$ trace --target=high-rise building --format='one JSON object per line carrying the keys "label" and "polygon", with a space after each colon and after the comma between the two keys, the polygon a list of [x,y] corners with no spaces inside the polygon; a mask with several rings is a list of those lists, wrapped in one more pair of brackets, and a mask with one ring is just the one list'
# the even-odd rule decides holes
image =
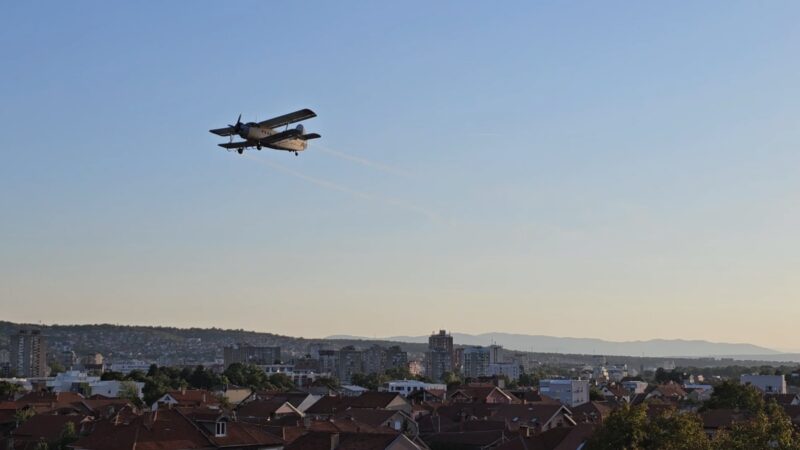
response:
{"label": "high-rise building", "polygon": [[281,359],[281,351],[280,347],[274,346],[257,346],[241,343],[224,348],[223,352],[224,364],[226,368],[235,363],[258,365],[268,365],[280,363]]}
{"label": "high-rise building", "polygon": [[404,351],[398,346],[391,346],[386,351],[386,363],[387,369],[399,369],[408,367],[408,353]]}
{"label": "high-rise building", "polygon": [[39,330],[28,330],[24,329],[11,336],[10,355],[10,362],[11,370],[17,377],[42,377],[47,376],[46,355],[46,340]]}
{"label": "high-rise building", "polygon": [[429,338],[429,350],[441,350],[453,353],[453,339],[451,335],[447,334],[445,330],[439,330],[438,334],[432,334]]}
{"label": "high-rise building", "polygon": [[354,348],[353,346],[346,346],[339,350],[338,373],[337,378],[343,383],[350,383],[353,374],[364,373],[363,364],[363,352]]}
{"label": "high-rise building", "polygon": [[319,369],[321,373],[328,373],[332,376],[338,376],[338,372],[339,360],[338,351],[329,349],[325,349],[321,350],[318,350],[319,358]]}
{"label": "high-rise building", "polygon": [[487,375],[487,368],[490,363],[490,348],[478,346],[470,347],[464,349],[463,353],[462,370],[464,377],[473,379]]}
{"label": "high-rise building", "polygon": [[451,372],[455,369],[453,347],[453,339],[451,335],[447,334],[445,330],[440,330],[438,334],[432,334],[429,338],[429,349],[426,360],[426,375],[436,381],[440,381],[444,372]]}
{"label": "high-rise building", "polygon": [[385,348],[378,345],[374,345],[363,351],[363,367],[364,373],[368,374],[372,373],[383,374],[387,367],[387,352]]}

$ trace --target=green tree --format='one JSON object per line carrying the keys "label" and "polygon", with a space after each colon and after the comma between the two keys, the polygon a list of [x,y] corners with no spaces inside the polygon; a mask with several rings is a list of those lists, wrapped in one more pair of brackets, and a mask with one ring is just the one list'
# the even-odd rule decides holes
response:
{"label": "green tree", "polygon": [[104,381],[121,381],[125,379],[126,378],[124,374],[120,372],[111,371],[107,371],[101,374],[101,380]]}
{"label": "green tree", "polygon": [[143,402],[139,395],[139,390],[136,384],[132,381],[127,380],[120,383],[120,388],[118,393],[118,397],[126,399],[136,406],[139,407],[143,406]]}
{"label": "green tree", "polygon": [[590,389],[589,393],[589,397],[591,401],[601,401],[605,400],[605,397],[602,392],[599,388],[595,386],[591,386]]}
{"label": "green tree", "polygon": [[22,391],[22,387],[15,383],[11,383],[4,381],[0,381],[0,400],[6,399],[13,400],[16,395]]}
{"label": "green tree", "polygon": [[272,385],[279,390],[286,391],[293,389],[295,386],[293,380],[285,374],[281,373],[277,373],[272,375],[268,378],[268,382]]}
{"label": "green tree", "polygon": [[590,450],[711,450],[711,443],[703,429],[702,422],[695,414],[683,413],[671,410],[651,418],[647,416],[646,405],[640,405],[632,407],[626,405],[611,414],[593,436],[586,447]]}
{"label": "green tree", "polygon": [[763,410],[764,406],[763,394],[754,387],[745,385],[732,381],[725,381],[713,387],[714,389],[710,398],[703,407],[703,409],[739,409],[754,412]]}
{"label": "green tree", "polygon": [[643,449],[662,450],[711,450],[711,442],[704,430],[701,419],[695,413],[683,413],[672,410],[649,419],[646,429],[646,436],[642,445]]}
{"label": "green tree", "polygon": [[50,364],[50,376],[53,377],[57,375],[58,373],[62,373],[66,370],[62,364],[58,361],[57,360],[53,360]]}
{"label": "green tree", "polygon": [[751,450],[755,449],[796,450],[800,449],[800,439],[793,427],[791,420],[782,408],[771,400],[765,407],[754,414],[750,420],[736,423],[727,431],[721,431],[714,437],[714,448],[720,450]]}
{"label": "green tree", "polygon": [[17,425],[22,424],[35,415],[35,410],[29,407],[19,410],[17,410],[14,415],[14,419]]}
{"label": "green tree", "polygon": [[67,449],[68,445],[74,442],[78,439],[78,433],[77,435],[75,424],[72,422],[66,422],[60,434],[58,445],[58,449]]}
{"label": "green tree", "polygon": [[35,445],[34,450],[48,450],[51,448],[50,447],[47,442],[43,439],[42,439]]}
{"label": "green tree", "polygon": [[590,450],[635,450],[642,449],[641,444],[647,436],[648,422],[645,405],[632,406],[625,405],[619,409],[615,411],[605,420],[600,428],[594,434],[586,447]]}

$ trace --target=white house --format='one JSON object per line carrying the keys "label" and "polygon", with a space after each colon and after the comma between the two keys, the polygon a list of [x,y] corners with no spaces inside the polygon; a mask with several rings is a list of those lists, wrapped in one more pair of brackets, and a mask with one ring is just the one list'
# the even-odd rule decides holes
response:
{"label": "white house", "polygon": [[539,386],[539,392],[545,395],[558,400],[563,404],[570,407],[578,406],[589,402],[589,393],[590,389],[588,380],[576,380],[555,379],[551,380],[541,380]]}
{"label": "white house", "polygon": [[425,390],[437,390],[446,391],[448,387],[444,384],[428,383],[416,380],[393,380],[383,384],[379,389],[379,391],[390,392],[395,392],[405,397],[416,391]]}
{"label": "white house", "polygon": [[750,384],[765,393],[783,394],[787,393],[787,384],[784,375],[754,375],[744,374],[740,376],[740,383],[744,385]]}

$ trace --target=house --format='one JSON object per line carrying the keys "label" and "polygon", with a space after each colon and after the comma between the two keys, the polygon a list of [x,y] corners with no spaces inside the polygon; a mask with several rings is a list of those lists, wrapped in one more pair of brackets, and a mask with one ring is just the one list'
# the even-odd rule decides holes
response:
{"label": "house", "polygon": [[539,392],[543,394],[558,400],[563,404],[572,407],[589,402],[589,380],[553,379],[550,380],[541,380],[539,384]]}
{"label": "house", "polygon": [[710,435],[713,435],[721,429],[726,429],[731,427],[734,423],[746,421],[749,419],[747,412],[731,409],[716,409],[702,412],[700,416],[703,423],[703,427],[706,433]]}
{"label": "house", "polygon": [[461,431],[436,433],[423,436],[422,440],[432,448],[468,450],[483,450],[492,449],[505,442],[512,436],[501,430],[488,430],[486,431]]}
{"label": "house", "polygon": [[333,418],[340,420],[350,420],[355,422],[362,423],[374,428],[378,428],[385,427],[397,432],[403,432],[415,438],[420,433],[417,424],[410,415],[400,410],[376,409],[350,409],[339,413]]}
{"label": "house", "polygon": [[671,381],[667,383],[657,386],[648,393],[646,395],[645,399],[648,400],[652,398],[658,398],[675,401],[680,401],[686,399],[688,394],[681,386],[680,384]]}
{"label": "house", "polygon": [[227,385],[219,387],[213,391],[214,397],[226,399],[229,404],[235,406],[241,403],[246,399],[252,396],[253,392],[250,388],[231,385]]}
{"label": "house", "polygon": [[384,383],[379,390],[382,391],[394,392],[407,397],[413,393],[422,391],[423,392],[432,390],[441,391],[446,391],[447,387],[445,384],[429,383],[416,380],[394,380]]}
{"label": "house", "polygon": [[580,450],[584,449],[586,443],[591,437],[594,432],[595,426],[590,424],[580,424],[574,427],[569,427],[555,428],[536,435],[520,435],[495,448],[495,450]]}
{"label": "house", "polygon": [[170,391],[154,402],[150,409],[155,410],[159,410],[159,406],[182,407],[196,407],[212,405],[219,406],[219,402],[216,396],[209,391],[202,389],[182,389],[180,390]]}
{"label": "house", "polygon": [[590,401],[590,402],[571,408],[572,417],[575,422],[579,424],[583,423],[596,424],[602,423],[611,413],[615,408],[607,402]]}
{"label": "house", "polygon": [[476,403],[499,404],[518,404],[522,402],[511,394],[496,386],[486,383],[472,383],[457,388],[446,396],[454,403]]}
{"label": "house", "polygon": [[285,446],[284,450],[421,450],[425,449],[402,434],[344,433],[310,432],[300,437]]}
{"label": "house", "polygon": [[[38,414],[31,417],[14,430],[12,431],[7,443],[0,440],[0,447],[19,449],[33,448],[41,441],[51,444],[57,444],[65,427],[69,422],[77,434],[81,431],[83,424],[89,421],[90,417],[80,414],[63,415],[51,414]],[[13,442],[13,446],[8,445]]]}
{"label": "house", "polygon": [[493,405],[490,409],[490,414],[487,420],[501,420],[505,422],[508,429],[512,431],[533,432],[539,432],[548,430],[554,428],[566,426],[573,426],[576,424],[572,416],[572,412],[565,406],[561,404],[521,404],[517,405]]}
{"label": "house", "polygon": [[769,394],[787,394],[787,384],[784,375],[756,375],[744,374],[740,376],[740,383],[743,385],[751,385],[763,392]]}
{"label": "house", "polygon": [[275,397],[268,399],[256,399],[239,405],[236,409],[237,416],[241,421],[265,425],[269,422],[280,419],[289,420],[298,420],[303,418],[304,414],[282,397]]}
{"label": "house", "polygon": [[254,425],[235,421],[221,411],[208,408],[184,409],[162,407],[157,410],[141,415],[119,415],[111,419],[98,421],[84,428],[85,435],[69,446],[74,450],[126,450],[134,448],[138,450],[181,450],[185,449],[278,450],[283,448],[283,440]]}

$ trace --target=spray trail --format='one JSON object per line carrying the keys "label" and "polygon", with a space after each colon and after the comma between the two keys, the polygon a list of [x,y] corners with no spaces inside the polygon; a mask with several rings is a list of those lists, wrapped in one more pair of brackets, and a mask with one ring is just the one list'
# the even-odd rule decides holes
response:
{"label": "spray trail", "polygon": [[404,177],[410,177],[412,174],[406,171],[383,163],[372,161],[367,159],[331,149],[325,146],[315,143],[313,148],[321,150],[324,153],[328,154],[341,159],[353,162],[385,172]]}
{"label": "spray trail", "polygon": [[249,155],[244,155],[244,158],[269,167],[278,171],[303,180],[329,190],[345,193],[361,199],[377,201],[389,206],[421,214],[427,217],[431,220],[437,223],[445,223],[445,220],[437,213],[407,202],[400,200],[381,196],[350,188],[333,182],[308,175],[283,165],[270,161],[259,159]]}

